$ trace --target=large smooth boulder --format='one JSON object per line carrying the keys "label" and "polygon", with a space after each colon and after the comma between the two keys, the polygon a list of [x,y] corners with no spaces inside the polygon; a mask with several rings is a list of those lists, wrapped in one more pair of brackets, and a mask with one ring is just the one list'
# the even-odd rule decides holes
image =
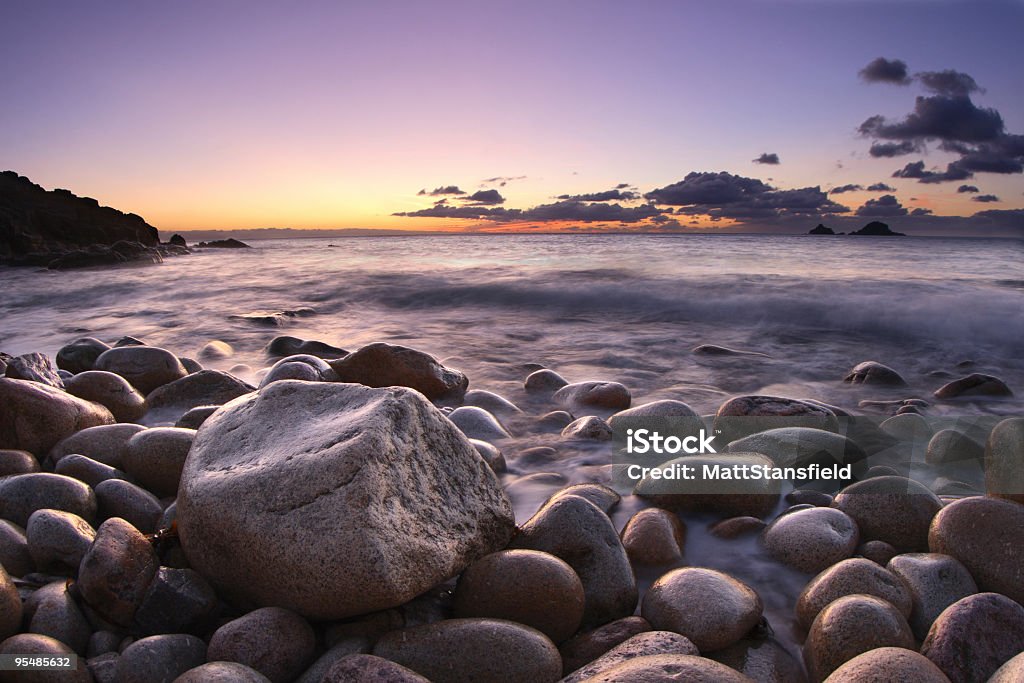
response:
{"label": "large smooth boulder", "polygon": [[813,463],[827,466],[837,463],[841,465],[858,463],[866,457],[866,453],[854,442],[846,437],[827,430],[802,427],[782,427],[757,433],[732,442],[727,446],[730,452],[756,452],[771,458],[777,467],[803,467]]}
{"label": "large smooth boulder", "polygon": [[561,683],[579,683],[629,660],[637,657],[667,654],[686,655],[699,655],[697,647],[686,637],[670,631],[647,631],[634,636],[616,646],[603,655],[562,679]]}
{"label": "large smooth boulder", "polygon": [[589,408],[616,411],[629,408],[631,404],[631,395],[628,389],[622,384],[618,382],[596,381],[581,382],[569,384],[557,390],[553,396],[554,401],[574,412],[581,411]]}
{"label": "large smooth boulder", "polygon": [[207,648],[205,643],[197,637],[192,635],[178,633],[149,636],[133,642],[125,648],[118,659],[116,667],[118,683],[172,683],[181,674],[205,663]]}
{"label": "large smooth boulder", "polygon": [[714,428],[720,441],[729,442],[770,429],[790,427],[805,427],[837,432],[838,420],[834,412],[823,405],[804,400],[766,395],[745,395],[731,398],[721,405],[715,415]]}
{"label": "large smooth boulder", "polygon": [[753,679],[711,659],[692,655],[663,654],[635,657],[624,661],[585,680],[584,683],[673,683],[677,682],[694,683],[753,683]]}
{"label": "large smooth boulder", "polygon": [[211,637],[207,654],[210,661],[229,661],[244,664],[259,672],[275,683],[285,683],[297,677],[311,660],[316,643],[315,632],[308,622],[300,616],[288,610],[276,607],[267,607],[250,612],[221,626]]}
{"label": "large smooth boulder", "polygon": [[[692,467],[693,478],[642,478],[635,486],[634,493],[657,506],[677,512],[708,512],[728,517],[739,516],[763,517],[772,511],[777,503],[781,492],[781,480],[764,478],[743,478],[743,471],[750,472],[752,468],[773,468],[771,459],[758,453],[724,453],[720,454],[683,456],[659,465],[662,472],[670,472],[683,467]],[[727,478],[721,473],[735,473],[736,478]],[[709,469],[709,478],[703,478],[705,468]]]}
{"label": "large smooth boulder", "polygon": [[922,552],[928,548],[928,530],[932,520],[942,507],[942,501],[925,486],[911,479],[895,476],[881,476],[864,480],[846,487],[835,498],[833,506],[849,515],[856,521],[861,533],[862,541],[880,540],[888,543],[901,552]]}
{"label": "large smooth boulder", "polygon": [[904,618],[908,618],[912,610],[912,600],[910,590],[902,578],[873,562],[863,558],[851,558],[835,564],[814,577],[805,587],[797,599],[795,610],[798,622],[805,628],[809,628],[819,613],[832,602],[845,596],[860,594],[877,597],[894,606]]}
{"label": "large smooth boulder", "polygon": [[105,619],[121,626],[129,625],[159,567],[159,560],[149,541],[132,525],[120,518],[110,518],[99,527],[94,542],[83,558],[79,568],[77,586],[84,600]]}
{"label": "large smooth boulder", "polygon": [[909,588],[912,600],[912,609],[909,622],[916,638],[923,641],[936,618],[950,605],[967,596],[978,592],[974,579],[962,564],[948,555],[929,553],[910,553],[896,556],[888,562],[887,568],[902,579]]}
{"label": "large smooth boulder", "polygon": [[934,622],[921,648],[921,653],[936,664],[955,683],[984,683],[1004,664],[1024,649],[1024,607],[1003,595],[996,593],[979,593],[961,599],[944,610]]}
{"label": "large smooth boulder", "polygon": [[997,424],[989,435],[985,448],[986,491],[989,495],[1007,499],[1024,504],[1024,418],[1018,417],[1005,419]]}
{"label": "large smooth boulder", "polygon": [[379,342],[367,345],[339,359],[329,362],[341,382],[353,382],[376,388],[392,386],[402,386],[415,389],[431,400],[460,398],[465,394],[469,381],[463,373],[446,367],[429,354],[403,346]]}
{"label": "large smooth boulder", "polygon": [[905,386],[906,382],[898,372],[888,366],[876,361],[865,361],[852,368],[844,378],[844,382],[856,384],[869,384],[895,386]]}
{"label": "large smooth boulder", "polygon": [[[865,652],[849,660],[837,669],[826,679],[824,683],[875,683],[909,681],[916,683],[949,683],[949,680],[941,670],[927,658],[917,652],[900,647],[879,647]],[[1007,681],[1000,683],[1011,683]]]}
{"label": "large smooth boulder", "polygon": [[157,347],[132,345],[114,348],[106,351],[97,358],[93,369],[112,372],[123,377],[143,395],[147,395],[156,388],[186,376],[188,372],[177,357],[168,350]]}
{"label": "large smooth boulder", "polygon": [[174,497],[178,489],[182,471],[196,432],[189,429],[166,427],[148,429],[135,435],[129,440],[122,459],[124,470],[140,484],[159,497]]}
{"label": "large smooth boulder", "polygon": [[934,396],[940,399],[950,399],[962,396],[988,396],[1001,397],[1014,395],[1013,393],[1003,380],[995,376],[978,373],[974,373],[949,382],[935,391]]}
{"label": "large smooth boulder", "polygon": [[336,619],[399,605],[462,570],[475,559],[506,546],[515,528],[511,507],[495,475],[464,436],[419,393],[399,387],[376,389],[358,385],[284,380],[229,403],[212,415],[198,432],[183,471],[177,502],[178,531],[190,565],[231,596],[257,604],[283,606],[315,619]]}
{"label": "large smooth boulder", "polygon": [[134,422],[142,417],[146,411],[145,398],[125,378],[110,372],[94,370],[89,370],[68,378],[65,382],[65,391],[84,400],[95,402],[106,407],[118,422]]}
{"label": "large smooth boulder", "polygon": [[851,557],[858,545],[860,536],[857,524],[842,511],[826,507],[813,507],[782,515],[772,522],[763,533],[764,544],[770,555],[787,566],[808,573],[818,573],[837,562]]}
{"label": "large smooth boulder", "polygon": [[115,420],[110,411],[101,405],[80,399],[52,386],[33,381],[0,377],[0,448],[27,451],[41,458],[58,442],[80,430],[100,425],[113,424]]}
{"label": "large smooth boulder", "polygon": [[101,354],[111,347],[105,343],[92,337],[86,337],[77,339],[62,347],[57,353],[55,359],[57,367],[75,374],[92,370],[96,360]]}
{"label": "large smooth boulder", "polygon": [[65,456],[71,454],[83,455],[103,464],[120,469],[122,465],[122,458],[129,440],[136,434],[146,429],[142,425],[132,424],[107,424],[85,429],[75,433],[59,442],[51,449],[47,458],[50,463],[56,464]]}
{"label": "large smooth boulder", "polygon": [[253,386],[225,372],[214,370],[201,370],[170,382],[152,391],[146,398],[148,409],[153,412],[171,412],[183,414],[193,408],[201,406],[219,405],[256,390]]}
{"label": "large smooth boulder", "polygon": [[35,511],[43,509],[54,509],[72,513],[89,521],[94,520],[97,512],[97,502],[93,490],[87,485],[76,479],[56,474],[40,472],[10,476],[0,479],[0,517],[9,520],[22,527],[26,526],[30,517]]}

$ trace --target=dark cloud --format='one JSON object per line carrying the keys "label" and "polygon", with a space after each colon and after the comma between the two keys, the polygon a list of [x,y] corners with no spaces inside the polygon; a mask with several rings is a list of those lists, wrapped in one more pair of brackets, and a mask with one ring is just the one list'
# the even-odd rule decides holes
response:
{"label": "dark cloud", "polygon": [[829,191],[830,194],[839,194],[857,191],[863,191],[864,189],[862,185],[856,184],[846,184],[834,188]]}
{"label": "dark cloud", "polygon": [[931,209],[923,208],[915,208],[910,212],[909,216],[926,216],[934,214]]}
{"label": "dark cloud", "polygon": [[907,140],[900,142],[877,142],[873,143],[869,151],[870,156],[877,158],[890,158],[909,154],[921,151],[923,146],[919,143],[914,141]]}
{"label": "dark cloud", "polygon": [[880,182],[868,186],[866,189],[870,192],[894,192],[896,189],[884,183]]}
{"label": "dark cloud", "polygon": [[630,187],[632,186],[628,183],[620,183],[616,185],[614,189],[616,189],[620,190],[625,189]]}
{"label": "dark cloud", "polygon": [[414,217],[445,218],[491,220],[507,220],[511,211],[503,208],[489,208],[481,206],[461,206],[435,205],[429,208],[408,212],[398,212],[391,214],[395,216]]}
{"label": "dark cloud", "polygon": [[913,111],[901,121],[891,122],[880,115],[873,116],[864,121],[859,128],[860,134],[879,139],[918,142],[929,139],[948,140],[973,143],[995,140],[1004,133],[1004,122],[999,112],[993,109],[977,107],[968,96],[953,96],[937,95],[929,97],[918,97]]}
{"label": "dark cloud", "polygon": [[980,191],[978,187],[971,185],[964,184],[958,187],[957,192],[960,193],[977,193]]}
{"label": "dark cloud", "polygon": [[923,160],[906,164],[903,168],[894,172],[893,177],[912,179],[916,179],[920,182],[930,184],[962,180],[973,178],[973,173],[959,166],[957,162],[949,162],[945,171],[935,171],[925,170]]}
{"label": "dark cloud", "polygon": [[675,206],[702,205],[722,205],[741,202],[772,190],[772,187],[757,179],[743,177],[724,172],[691,172],[682,180],[664,187],[653,190],[645,195],[646,198],[660,204]]}
{"label": "dark cloud", "polygon": [[454,195],[462,195],[467,194],[457,186],[453,185],[438,187],[431,191],[427,191],[426,189],[422,189],[416,194],[419,196],[431,196]]}
{"label": "dark cloud", "polygon": [[752,160],[754,163],[770,165],[780,165],[780,159],[778,153],[762,153],[760,156]]}
{"label": "dark cloud", "polygon": [[528,177],[524,175],[520,176],[499,176],[485,179],[481,181],[481,184],[493,184],[497,183],[500,187],[504,187],[510,182],[524,180]]}
{"label": "dark cloud", "polygon": [[861,78],[868,82],[881,82],[902,85],[908,85],[911,80],[908,75],[907,64],[901,60],[890,60],[883,57],[878,57],[872,61],[859,72]]}
{"label": "dark cloud", "polygon": [[592,193],[588,193],[577,195],[559,195],[556,199],[563,200],[570,200],[592,202],[617,201],[629,201],[639,198],[639,193],[631,191],[623,191],[620,186],[615,189]]}
{"label": "dark cloud", "polygon": [[625,207],[619,204],[590,203],[573,200],[567,200],[523,210],[516,220],[539,221],[617,222],[626,223],[635,223],[648,220],[664,214],[666,211],[650,204],[634,207]]}
{"label": "dark cloud", "polygon": [[997,196],[990,194],[983,194],[972,197],[972,201],[983,203],[993,203],[1002,201]]}
{"label": "dark cloud", "polygon": [[855,215],[865,217],[891,217],[904,216],[908,214],[907,209],[901,205],[898,199],[893,195],[884,195],[875,199],[870,199],[863,205],[856,210]]}
{"label": "dark cloud", "polygon": [[966,96],[974,92],[982,91],[974,79],[968,74],[951,70],[927,72],[918,73],[915,76],[925,88],[937,94],[953,96]]}
{"label": "dark cloud", "polygon": [[493,205],[505,203],[505,198],[501,195],[499,191],[494,189],[480,190],[465,198],[466,200],[477,204],[488,205]]}

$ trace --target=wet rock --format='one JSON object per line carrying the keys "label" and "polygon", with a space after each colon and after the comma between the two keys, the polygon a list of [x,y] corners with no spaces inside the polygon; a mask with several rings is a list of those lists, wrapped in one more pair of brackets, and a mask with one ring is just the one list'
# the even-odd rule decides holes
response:
{"label": "wet rock", "polygon": [[557,391],[569,383],[557,373],[548,369],[540,369],[531,373],[526,379],[524,383],[524,388],[528,393],[549,396],[553,395]]}
{"label": "wet rock", "polygon": [[651,631],[651,626],[644,618],[637,616],[628,616],[614,621],[578,635],[561,645],[560,650],[563,662],[563,675],[567,675],[597,659],[610,650],[640,633]]}
{"label": "wet rock", "polygon": [[[0,642],[0,655],[23,655],[47,657],[75,654],[68,645],[48,636],[28,633],[20,633]],[[5,677],[10,672],[3,672],[4,676],[0,680],[21,683],[92,683],[92,678],[84,664],[80,663],[78,669],[71,671],[53,671],[19,672],[17,677]]]}
{"label": "wet rock", "polygon": [[377,342],[363,347],[344,357],[330,362],[340,381],[358,383],[373,387],[403,386],[415,389],[431,400],[458,399],[464,396],[469,382],[464,373],[445,367],[429,354],[406,347]]}
{"label": "wet rock", "polygon": [[200,350],[198,354],[199,358],[205,360],[221,360],[231,358],[234,354],[234,348],[229,344],[220,340],[212,340],[204,345]]}
{"label": "wet rock", "polygon": [[114,423],[114,419],[109,410],[97,404],[82,400],[54,387],[36,382],[18,379],[0,378],[0,402],[5,408],[3,417],[0,421],[0,448],[28,451],[38,457],[46,454],[57,443],[78,431],[95,426]]}
{"label": "wet rock", "polygon": [[860,530],[862,540],[883,540],[901,552],[915,552],[927,550],[929,525],[943,505],[937,496],[919,482],[902,477],[884,476],[869,479],[847,486],[835,498],[834,506],[854,519]]}
{"label": "wet rock", "polygon": [[551,497],[550,502],[566,496],[574,496],[586,499],[607,514],[616,507],[621,500],[621,496],[614,490],[604,485],[595,483],[582,483],[569,486],[559,491]]}
{"label": "wet rock", "polygon": [[129,441],[122,457],[123,469],[144,487],[159,497],[172,497],[176,496],[184,463],[193,442],[195,431],[186,429],[166,427],[148,429],[134,435]]}
{"label": "wet rock", "polygon": [[935,397],[941,399],[949,399],[964,396],[980,396],[1001,397],[1010,396],[1014,394],[1002,379],[986,374],[974,373],[947,383],[934,392]]}
{"label": "wet rock", "polygon": [[189,410],[199,406],[222,405],[236,398],[257,390],[252,386],[227,373],[215,370],[202,370],[161,386],[148,395],[146,399],[150,412],[173,412],[183,414]]}
{"label": "wet rock", "polygon": [[1024,503],[1024,417],[1004,419],[994,427],[988,438],[985,448],[985,456],[986,490],[989,495],[1014,501],[1018,503]]}
{"label": "wet rock", "polygon": [[838,430],[838,421],[833,411],[821,405],[797,399],[762,395],[746,395],[729,399],[719,407],[714,420],[714,428],[716,433],[721,430],[720,440],[727,443],[765,430],[786,427],[803,427],[819,429],[834,432]]}
{"label": "wet rock", "polygon": [[41,471],[39,463],[33,455],[27,451],[17,450],[0,450],[0,477],[11,475],[32,473]]}
{"label": "wet rock", "polygon": [[551,554],[529,550],[506,550],[483,557],[469,566],[460,577],[454,596],[454,616],[459,617],[484,617],[509,620],[535,628],[543,633],[556,643],[566,640],[576,632],[582,620],[584,607],[584,590],[579,578],[568,564]]}
{"label": "wet rock", "polygon": [[557,410],[546,413],[537,419],[537,424],[540,429],[545,430],[560,431],[570,424],[574,420],[573,416],[569,412],[561,410]]}
{"label": "wet rock", "polygon": [[984,455],[984,447],[966,435],[953,429],[945,429],[936,433],[928,443],[926,453],[926,462],[935,465],[940,465],[969,460],[981,460]]}
{"label": "wet rock", "polygon": [[96,461],[115,468],[121,468],[123,454],[131,437],[145,429],[142,425],[131,424],[114,424],[88,428],[78,432],[60,441],[49,453],[48,460],[53,463],[59,462],[66,455],[77,454],[86,456]]}
{"label": "wet rock", "polygon": [[94,488],[100,483],[108,479],[128,479],[127,474],[120,470],[109,466],[82,455],[72,454],[63,457],[58,461],[54,469],[54,473],[74,478],[83,482]]}
{"label": "wet rock", "polygon": [[609,417],[608,424],[614,429],[618,429],[617,424],[624,424],[636,418],[690,418],[692,419],[679,421],[680,429],[696,431],[704,426],[703,420],[689,405],[681,401],[669,399],[665,399],[647,403],[620,411]]}
{"label": "wet rock", "polygon": [[23,606],[19,593],[3,565],[0,565],[0,640],[6,639],[20,630]]}
{"label": "wet rock", "polygon": [[[348,658],[354,655],[368,654],[372,648],[368,638],[360,637],[347,637],[331,645],[329,649],[317,658],[315,662],[307,668],[295,683],[321,683],[332,680],[328,675],[329,670],[340,660]],[[401,669],[397,664],[389,663],[394,667]],[[413,675],[417,675],[410,671],[408,672]]]}
{"label": "wet rock", "polygon": [[143,395],[147,395],[157,388],[188,375],[187,371],[176,356],[166,349],[148,346],[123,346],[107,350],[97,358],[93,369],[112,372],[125,378]]}
{"label": "wet rock", "polygon": [[510,417],[514,417],[522,414],[522,410],[509,400],[495,393],[484,390],[470,390],[465,395],[463,402],[465,406],[475,406],[481,408],[502,419]]}
{"label": "wet rock", "polygon": [[944,610],[934,622],[921,648],[921,653],[937,665],[953,683],[984,683],[1004,664],[1024,649],[1024,607],[1005,596],[997,593],[979,593],[961,599]]}
{"label": "wet rock", "polygon": [[870,541],[861,545],[856,549],[855,554],[859,556],[872,561],[882,566],[887,566],[888,562],[898,554],[895,548],[883,541]]}
{"label": "wet rock", "polygon": [[826,683],[866,683],[886,681],[912,681],[916,683],[949,683],[949,679],[936,665],[918,652],[900,647],[880,647],[865,652],[851,659],[838,668],[826,679]]}
{"label": "wet rock", "polygon": [[65,388],[68,393],[79,398],[97,403],[107,408],[118,422],[130,423],[139,420],[146,412],[145,398],[124,378],[111,372],[91,370],[76,375],[65,381]]}
{"label": "wet rock", "polygon": [[619,411],[630,407],[631,397],[629,390],[619,382],[589,381],[569,384],[559,389],[554,393],[553,398],[556,402],[570,410],[579,412],[588,408],[597,408],[606,410]]}
{"label": "wet rock", "polygon": [[271,683],[268,678],[252,668],[236,662],[212,661],[187,671],[174,680],[174,683]]}
{"label": "wet rock", "polygon": [[199,406],[189,410],[177,420],[174,426],[180,428],[197,430],[206,420],[210,416],[221,406]]}
{"label": "wet rock", "polygon": [[711,534],[717,538],[728,539],[733,539],[746,534],[750,534],[759,532],[765,528],[765,522],[755,517],[745,516],[739,516],[725,519],[712,524],[707,528]]}
{"label": "wet rock", "polygon": [[326,671],[324,677],[318,680],[322,683],[368,683],[376,681],[382,683],[430,683],[430,681],[410,669],[380,657],[368,654],[355,654],[342,658]]}
{"label": "wet rock", "polygon": [[494,441],[512,437],[496,417],[484,409],[473,406],[463,406],[451,412],[448,417],[467,437],[487,441]]}
{"label": "wet rock", "polygon": [[988,681],[988,683],[1020,683],[1024,678],[1024,652],[1011,659],[998,669]]}
{"label": "wet rock", "polygon": [[20,526],[24,527],[32,513],[41,509],[53,509],[73,513],[90,522],[96,518],[97,502],[92,490],[83,482],[57,474],[45,473],[31,473],[12,476],[0,479],[0,517],[11,521]]}
{"label": "wet rock", "polygon": [[94,542],[83,559],[79,569],[78,587],[84,600],[105,619],[120,626],[128,626],[160,564],[150,543],[135,527],[120,518],[112,518],[103,523],[99,528]]}
{"label": "wet rock", "polygon": [[55,359],[57,367],[75,374],[92,370],[98,357],[111,347],[100,340],[90,337],[77,339],[62,347],[57,353]]}
{"label": "wet rock", "polygon": [[914,446],[921,444],[924,448],[933,435],[933,430],[928,420],[920,414],[905,412],[884,420],[879,426],[879,430],[899,441]]}
{"label": "wet rock", "polygon": [[802,427],[782,427],[764,431],[729,443],[728,448],[729,452],[754,452],[767,456],[779,467],[802,467],[814,463],[824,466],[829,466],[835,463],[842,465],[860,463],[867,455],[856,443],[844,436],[825,430]]}
{"label": "wet rock", "polygon": [[13,576],[20,577],[35,571],[34,565],[28,547],[27,539],[23,528],[7,520],[0,519],[0,564]]}
{"label": "wet rock", "polygon": [[685,524],[673,513],[659,508],[648,508],[638,512],[631,517],[622,531],[621,538],[623,546],[633,562],[644,565],[667,565],[679,563],[683,558],[683,550],[685,546],[686,530]]}
{"label": "wet rock", "polygon": [[728,347],[711,344],[701,344],[691,350],[692,354],[711,356],[744,356],[763,357],[767,359],[768,355],[763,353],[735,349]]}
{"label": "wet rock", "polygon": [[67,645],[80,655],[85,655],[92,630],[88,622],[71,595],[65,581],[59,581],[47,585],[35,592],[25,604],[25,615],[28,626],[26,631],[51,637]]}
{"label": "wet rock", "polygon": [[[203,370],[203,366],[197,361],[191,358],[185,357],[179,357],[179,361],[189,374],[193,374]],[[239,367],[239,365],[232,366],[232,371]],[[248,367],[243,365],[240,367]]]}
{"label": "wet rock", "polygon": [[128,522],[142,533],[147,534],[154,533],[163,511],[161,503],[152,493],[130,482],[120,479],[109,479],[98,484],[95,490],[100,516],[105,519],[120,518]]}
{"label": "wet rock", "polygon": [[552,642],[539,631],[513,622],[490,619],[451,619],[392,632],[381,638],[375,645],[373,654],[406,667],[426,677],[435,683],[459,682],[469,680],[499,680],[511,683],[551,683],[560,679],[562,666],[560,655]]}
{"label": "wet rock", "polygon": [[470,442],[484,460],[491,468],[495,473],[500,474],[506,472],[507,466],[505,459],[501,451],[494,445],[486,441],[475,439],[470,439]]}
{"label": "wet rock", "polygon": [[766,549],[773,558],[799,571],[816,574],[842,560],[851,557],[858,544],[860,535],[856,522],[844,512],[831,508],[813,507],[779,517],[764,530],[763,539]]}
{"label": "wet rock", "polygon": [[760,596],[747,585],[722,572],[701,568],[681,568],[669,572],[658,579],[644,596],[640,614],[656,629],[672,631],[685,636],[702,652],[709,652],[727,647],[737,642],[760,622],[763,608]]}
{"label": "wet rock", "polygon": [[709,658],[726,665],[760,683],[806,683],[806,677],[802,664],[780,642],[770,636],[763,638],[746,638],[726,648],[709,654]]}
{"label": "wet rock", "polygon": [[586,416],[578,419],[566,426],[561,432],[561,436],[566,439],[608,441],[612,439],[613,435],[612,430],[605,421],[596,416]]}
{"label": "wet rock", "polygon": [[669,683],[675,681],[684,681],[688,683],[752,683],[752,679],[724,665],[707,658],[690,655],[653,655],[638,657],[627,660],[588,679],[584,683]]}
{"label": "wet rock", "polygon": [[629,560],[612,523],[606,514],[590,501],[578,496],[569,495],[551,500],[523,525],[509,547],[535,550],[552,554],[567,562],[575,571],[583,585],[585,596],[585,607],[582,627],[589,628],[632,614],[638,597],[635,579]]}
{"label": "wet rock", "polygon": [[322,373],[310,364],[297,361],[291,361],[286,358],[274,365],[263,377],[259,385],[260,390],[274,382],[288,379],[312,382],[325,381]]}
{"label": "wet rock", "polygon": [[856,384],[867,384],[893,386],[905,386],[906,382],[899,373],[887,365],[874,361],[865,361],[855,366],[844,378],[844,382]]}
{"label": "wet rock", "polygon": [[544,466],[559,460],[559,454],[557,450],[553,448],[545,446],[539,446],[525,449],[516,454],[515,463],[520,468],[536,468]]}
{"label": "wet rock", "polygon": [[114,344],[114,348],[137,346],[146,346],[147,344],[140,339],[129,335],[125,335],[118,339]]}
{"label": "wet rock", "polygon": [[887,568],[902,579],[909,589],[912,601],[912,609],[909,622],[916,638],[923,641],[936,618],[950,605],[967,596],[978,592],[974,579],[961,563],[948,555],[922,553],[897,555],[888,563]]}
{"label": "wet rock", "polygon": [[150,583],[134,616],[132,631],[143,636],[165,633],[179,633],[191,631],[213,612],[217,604],[217,597],[213,589],[201,575],[190,569],[160,567]]}
{"label": "wet rock", "polygon": [[178,634],[155,635],[135,641],[122,652],[117,664],[117,680],[121,683],[171,683],[181,674],[205,663],[207,647],[202,640],[192,635]]}
{"label": "wet rock", "polygon": [[251,612],[220,627],[210,639],[207,656],[210,661],[228,661],[241,663],[261,673],[275,683],[289,681],[298,676],[312,658],[315,645],[315,633],[307,621],[293,612],[277,607],[266,607]]}
{"label": "wet rock", "polygon": [[418,393],[397,387],[379,390],[350,384],[281,381],[218,410],[198,432],[185,466],[177,501],[178,527],[181,543],[192,567],[230,595],[260,604],[278,604],[317,619],[341,618],[399,605],[457,573],[475,559],[505,546],[514,531],[512,509],[493,472],[456,428]]}
{"label": "wet rock", "polygon": [[81,561],[95,538],[95,531],[87,521],[75,514],[51,509],[41,509],[33,513],[29,518],[26,529],[28,548],[34,564],[39,571],[72,575],[77,573]]}
{"label": "wet rock", "polygon": [[868,595],[849,595],[838,599],[826,606],[814,620],[804,646],[804,656],[810,679],[814,681],[823,681],[838,668],[858,655],[882,647],[897,647],[912,650],[915,645],[913,636],[904,616],[889,603],[879,598]]}
{"label": "wet rock", "polygon": [[562,679],[561,683],[580,683],[615,667],[624,662],[639,657],[658,655],[699,655],[696,646],[686,637],[670,631],[647,631],[636,635],[609,650],[608,652]]}
{"label": "wet rock", "polygon": [[277,336],[266,346],[265,351],[268,356],[275,357],[284,357],[301,354],[306,354],[325,359],[334,359],[347,355],[348,351],[317,340],[304,340],[290,336]]}
{"label": "wet rock", "polygon": [[959,500],[944,507],[933,520],[929,536],[930,552],[947,554],[961,562],[968,570],[981,590],[1001,593],[1020,603],[1024,603],[1024,564],[1020,560],[1024,547],[1024,506],[1010,501],[978,496]]}
{"label": "wet rock", "polygon": [[851,558],[840,562],[823,571],[811,580],[798,597],[795,610],[798,622],[805,628],[809,628],[816,617],[826,606],[842,597],[857,594],[877,597],[891,604],[905,619],[911,615],[912,599],[909,588],[900,577],[869,560],[861,558]]}
{"label": "wet rock", "polygon": [[37,353],[30,353],[8,359],[4,375],[9,378],[36,382],[60,389],[64,388],[63,379],[57,374],[57,369],[49,358],[43,354]]}
{"label": "wet rock", "polygon": [[[746,478],[728,479],[721,477],[706,480],[702,477],[690,479],[641,479],[633,493],[646,499],[654,505],[678,512],[709,512],[725,516],[748,516],[761,517],[773,511],[780,496],[781,484],[779,480]],[[768,457],[755,453],[730,453],[726,454],[684,456],[660,465],[663,471],[671,471],[675,465],[694,467],[699,476],[705,467],[727,469],[741,473],[743,467],[772,467],[773,463]]]}

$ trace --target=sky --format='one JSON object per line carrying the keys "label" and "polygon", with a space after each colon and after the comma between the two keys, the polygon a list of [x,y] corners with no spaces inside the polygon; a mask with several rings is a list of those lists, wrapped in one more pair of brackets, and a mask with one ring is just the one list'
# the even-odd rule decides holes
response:
{"label": "sky", "polygon": [[142,216],[162,231],[273,227],[504,231],[699,230],[804,232],[819,222],[845,230],[876,219],[919,234],[1024,234],[1024,52],[1019,49],[1024,3],[1019,0],[788,0],[504,2],[412,1],[265,3],[254,2],[41,2],[0,4],[0,163],[49,189],[60,187]]}

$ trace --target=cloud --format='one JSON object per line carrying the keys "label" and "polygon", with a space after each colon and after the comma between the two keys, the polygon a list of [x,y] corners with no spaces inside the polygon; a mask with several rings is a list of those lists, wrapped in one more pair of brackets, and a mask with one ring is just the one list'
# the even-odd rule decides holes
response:
{"label": "cloud", "polygon": [[890,158],[922,151],[922,145],[914,141],[907,140],[899,142],[876,142],[871,145],[869,152],[870,156],[877,158]]}
{"label": "cloud", "polygon": [[422,189],[416,194],[419,196],[431,196],[454,195],[462,195],[467,194],[457,186],[453,185],[438,187],[431,191],[427,191],[426,189]]}
{"label": "cloud", "polygon": [[760,156],[752,160],[754,163],[770,165],[780,165],[780,159],[778,153],[762,153]]}
{"label": "cloud", "polygon": [[870,192],[894,192],[896,189],[884,183],[880,182],[868,186],[866,189]]}
{"label": "cloud", "polygon": [[846,184],[834,188],[829,191],[830,194],[839,194],[857,191],[863,191],[864,189],[861,185],[857,184]]}
{"label": "cloud", "polygon": [[901,85],[907,85],[912,81],[909,77],[906,63],[901,60],[890,60],[883,57],[878,57],[872,61],[859,72],[860,77],[867,82],[880,82]]}
{"label": "cloud", "polygon": [[930,184],[953,181],[963,180],[973,177],[973,173],[959,166],[957,162],[949,162],[945,171],[935,171],[925,170],[923,160],[906,164],[903,168],[894,172],[893,177],[909,179],[916,179],[920,182]]}
{"label": "cloud", "polygon": [[889,217],[904,216],[908,214],[907,209],[901,205],[899,201],[895,196],[890,194],[881,196],[876,199],[869,199],[860,207],[855,212],[857,216],[868,217]]}
{"label": "cloud", "polygon": [[489,220],[506,220],[510,212],[503,208],[489,208],[477,205],[465,206],[453,206],[436,204],[432,207],[409,212],[398,212],[391,214],[395,216],[442,218]]}
{"label": "cloud", "polygon": [[929,97],[919,96],[916,100],[914,110],[900,121],[891,122],[881,115],[871,116],[860,125],[859,132],[863,135],[879,139],[918,142],[930,139],[947,140],[974,143],[996,140],[1004,131],[1004,122],[999,112],[993,109],[977,107],[968,96],[955,96],[938,95]]}
{"label": "cloud", "polygon": [[925,216],[932,215],[933,213],[932,209],[922,208],[916,208],[911,211],[909,215],[914,216]]}
{"label": "cloud", "polygon": [[525,180],[528,176],[522,175],[520,176],[499,176],[485,179],[481,181],[481,184],[493,184],[497,183],[501,187],[505,187],[507,183],[521,180]]}
{"label": "cloud", "polygon": [[964,184],[958,187],[957,192],[960,193],[977,193],[980,191],[979,188],[973,185]]}
{"label": "cloud", "polygon": [[953,96],[966,96],[973,92],[983,92],[974,79],[967,74],[953,70],[945,70],[943,71],[923,72],[915,74],[916,79],[928,90],[937,94]]}
{"label": "cloud", "polygon": [[505,198],[501,195],[499,191],[494,189],[480,190],[465,198],[466,201],[473,202],[477,204],[488,205],[493,205],[505,203]]}
{"label": "cloud", "polygon": [[983,203],[993,203],[1002,201],[997,196],[990,194],[983,194],[972,197],[972,201]]}
{"label": "cloud", "polygon": [[599,202],[619,200],[622,201],[628,201],[637,199],[640,195],[636,192],[630,191],[623,191],[621,187],[630,187],[627,185],[623,185],[613,189],[599,192],[576,195],[570,195],[564,194],[557,197],[560,200],[570,200],[592,202]]}
{"label": "cloud", "polygon": [[619,204],[590,203],[574,200],[568,200],[554,203],[541,205],[522,211],[517,220],[536,221],[562,221],[635,223],[648,220],[663,215],[666,211],[651,204],[646,204],[635,207],[625,207]]}

